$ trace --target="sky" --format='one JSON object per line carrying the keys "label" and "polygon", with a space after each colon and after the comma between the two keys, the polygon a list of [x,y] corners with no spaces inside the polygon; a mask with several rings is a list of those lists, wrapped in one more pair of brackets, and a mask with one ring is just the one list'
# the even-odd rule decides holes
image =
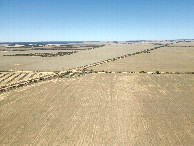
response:
{"label": "sky", "polygon": [[184,39],[194,39],[194,0],[0,0],[0,42],[37,41],[117,41],[140,40],[161,40]]}

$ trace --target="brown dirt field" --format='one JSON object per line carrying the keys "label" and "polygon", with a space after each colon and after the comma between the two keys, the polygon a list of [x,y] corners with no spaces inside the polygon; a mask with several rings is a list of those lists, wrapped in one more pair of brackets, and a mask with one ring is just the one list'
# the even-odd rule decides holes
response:
{"label": "brown dirt field", "polygon": [[107,63],[102,65],[91,68],[92,69],[98,71],[103,71],[101,70],[108,71],[154,71],[173,72],[193,72],[194,70],[194,47],[163,47],[148,53],[139,54],[132,56],[126,57],[126,58]]}
{"label": "brown dirt field", "polygon": [[137,74],[89,74],[78,78],[69,78],[59,79],[43,82],[20,88],[16,90],[11,90],[0,95],[0,120],[0,145],[6,144],[21,145],[27,144],[42,145],[123,145],[193,145],[194,141],[194,95],[194,75],[159,75]]}

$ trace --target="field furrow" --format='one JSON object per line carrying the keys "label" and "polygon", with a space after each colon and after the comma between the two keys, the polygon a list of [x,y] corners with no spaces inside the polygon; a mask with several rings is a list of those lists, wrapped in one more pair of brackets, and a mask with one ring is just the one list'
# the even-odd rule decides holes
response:
{"label": "field furrow", "polygon": [[24,87],[15,91],[9,91],[0,95],[3,99],[0,103],[0,108],[1,112],[0,116],[1,120],[0,131],[1,131],[0,140],[0,144],[16,144],[21,145],[25,144],[44,145],[48,144],[55,145],[102,145],[130,145],[191,145],[194,141],[193,137],[194,133],[193,123],[194,119],[193,110],[193,86],[194,80],[193,75],[171,75],[119,74],[90,74],[77,78],[56,79],[39,83]]}

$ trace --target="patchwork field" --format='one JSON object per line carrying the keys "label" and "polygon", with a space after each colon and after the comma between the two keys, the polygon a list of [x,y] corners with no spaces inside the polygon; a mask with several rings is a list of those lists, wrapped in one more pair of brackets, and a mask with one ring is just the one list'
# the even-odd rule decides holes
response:
{"label": "patchwork field", "polygon": [[43,145],[102,145],[184,145],[192,145],[194,142],[194,129],[193,125],[194,119],[194,75],[156,75],[134,74],[130,75],[124,74],[89,74],[79,78],[71,78],[57,79],[36,84],[9,91],[0,95],[1,100],[0,105],[1,114],[0,115],[1,122],[0,129],[0,144],[9,144],[22,145],[26,144]]}
{"label": "patchwork field", "polygon": [[[0,72],[0,104],[0,145],[193,145],[194,141],[194,74],[194,48],[191,41],[190,43],[176,41],[177,43],[169,41],[170,42],[121,42],[117,43],[109,42],[99,42],[98,45],[106,44],[105,46],[89,50],[82,50],[72,55],[52,57],[10,56],[2,56],[6,54],[14,53],[14,51],[8,52],[0,51],[0,70],[6,70],[6,72]],[[156,71],[164,72],[161,74],[149,74]],[[8,85],[15,87],[4,90]],[[46,53],[47,50],[38,50],[38,51]],[[88,45],[97,44],[91,41]],[[51,52],[59,52],[55,50],[49,50]],[[15,70],[15,72],[8,72],[9,70]],[[51,71],[49,72],[39,72],[41,71]],[[167,72],[175,72],[172,74]]]}
{"label": "patchwork field", "polygon": [[[150,43],[138,43],[126,44],[120,43],[118,44],[110,43],[108,44],[107,44],[103,47],[96,48],[91,50],[78,51],[78,53],[71,55],[64,56],[50,57],[45,57],[23,56],[4,56],[2,55],[13,54],[17,54],[17,51],[11,51],[7,52],[3,51],[0,51],[0,71],[22,71],[20,70],[29,71],[58,71],[65,70],[81,66],[86,65],[97,62],[107,59],[111,58],[116,57],[130,53],[133,53],[158,46]],[[37,50],[35,51],[33,50],[28,52],[34,52],[32,53],[38,52],[42,53],[42,50]],[[19,51],[19,53],[27,53],[28,51],[23,51]],[[101,43],[94,43],[97,45],[102,45],[103,43],[99,42]],[[88,45],[93,45],[95,44],[88,43]],[[50,52],[50,49],[46,51]],[[46,52],[44,49],[44,53]],[[62,51],[57,51],[60,52]]]}
{"label": "patchwork field", "polygon": [[135,72],[144,71],[148,72],[151,71],[172,72],[194,72],[194,47],[162,47],[158,49],[150,52],[151,53],[143,53],[138,55],[131,56],[118,60],[103,64],[99,66],[90,68],[96,71],[137,71]]}

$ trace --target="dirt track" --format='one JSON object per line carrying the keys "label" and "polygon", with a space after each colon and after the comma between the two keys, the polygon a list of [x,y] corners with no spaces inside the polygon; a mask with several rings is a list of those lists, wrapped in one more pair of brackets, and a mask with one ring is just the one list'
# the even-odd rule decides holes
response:
{"label": "dirt track", "polygon": [[0,117],[1,121],[0,126],[0,144],[16,144],[20,145],[24,144],[47,145],[49,144],[54,145],[58,144],[63,145],[98,145],[102,144],[107,145],[158,145],[192,145],[194,142],[194,129],[193,125],[194,121],[194,75],[157,75],[133,74],[129,75],[125,74],[90,74],[79,78],[74,78],[58,79],[39,83],[7,92],[0,95]]}

